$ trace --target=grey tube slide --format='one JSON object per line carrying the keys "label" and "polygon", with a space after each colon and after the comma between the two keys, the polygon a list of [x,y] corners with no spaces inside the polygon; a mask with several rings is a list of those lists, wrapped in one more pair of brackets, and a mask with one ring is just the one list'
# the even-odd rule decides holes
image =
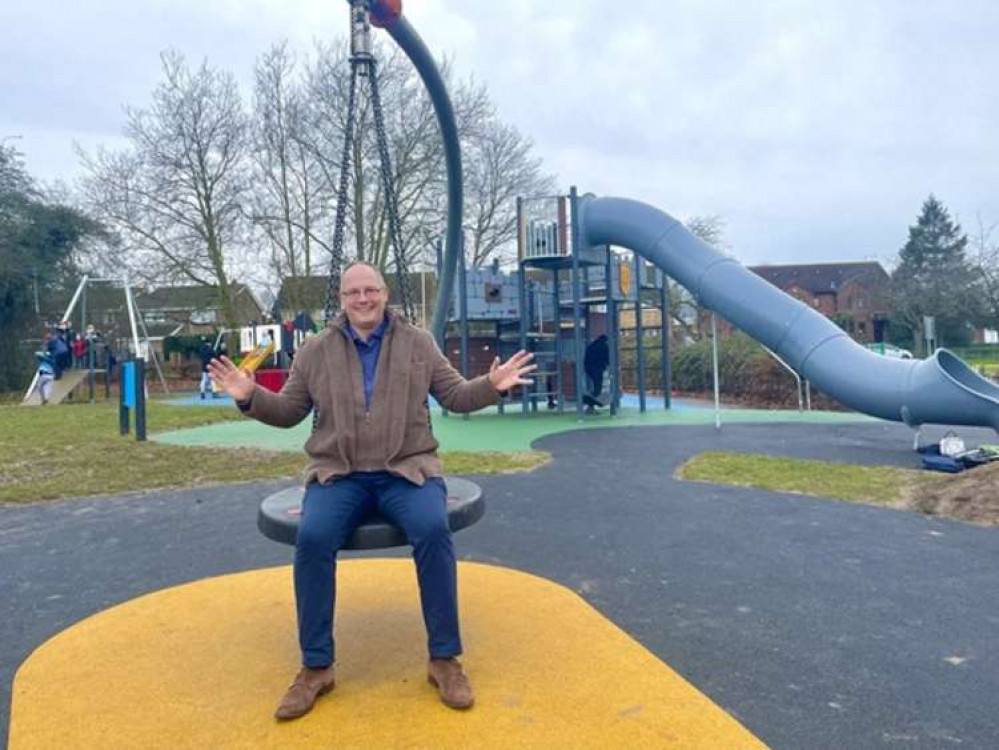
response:
{"label": "grey tube slide", "polygon": [[942,348],[925,361],[885,358],[862,347],[823,315],[780,290],[696,237],[674,218],[644,203],[616,198],[585,197],[581,200],[580,221],[582,240],[591,245],[614,244],[639,253],[689,290],[699,301],[778,354],[803,377],[837,401],[860,412],[916,427],[927,423],[992,427],[999,433],[999,387],[980,376],[955,355]]}
{"label": "grey tube slide", "polygon": [[453,108],[444,81],[432,56],[420,37],[403,15],[384,28],[409,58],[423,81],[436,113],[444,146],[447,187],[447,222],[444,254],[431,332],[439,343],[443,341],[459,254],[462,250],[463,193],[461,152],[457,126]]}

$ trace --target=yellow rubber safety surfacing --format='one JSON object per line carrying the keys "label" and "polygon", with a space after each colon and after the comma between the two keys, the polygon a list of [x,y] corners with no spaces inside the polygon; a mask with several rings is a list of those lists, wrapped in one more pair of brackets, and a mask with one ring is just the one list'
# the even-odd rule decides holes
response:
{"label": "yellow rubber safety surfacing", "polygon": [[271,715],[298,666],[291,569],[283,567],[212,578],[146,595],[88,618],[44,643],[21,665],[13,685],[9,749],[94,748],[312,748],[763,748],[763,744],[709,699],[571,591],[550,581],[509,569],[469,563],[458,565],[466,669],[476,693],[476,706],[468,712],[452,711],[443,705],[425,677],[425,640],[412,561],[363,559],[339,563],[337,623],[337,685],[305,718],[279,724]]}

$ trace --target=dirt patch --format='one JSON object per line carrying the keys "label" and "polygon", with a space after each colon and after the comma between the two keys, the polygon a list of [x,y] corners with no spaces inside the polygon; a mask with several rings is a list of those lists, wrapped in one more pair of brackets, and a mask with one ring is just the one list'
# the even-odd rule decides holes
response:
{"label": "dirt patch", "polygon": [[908,507],[924,513],[989,526],[999,526],[999,462],[968,470],[958,475],[933,482],[921,482],[908,493]]}

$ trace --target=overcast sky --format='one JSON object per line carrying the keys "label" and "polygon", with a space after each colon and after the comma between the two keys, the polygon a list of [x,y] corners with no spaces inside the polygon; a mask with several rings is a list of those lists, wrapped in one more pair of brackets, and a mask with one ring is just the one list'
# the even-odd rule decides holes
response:
{"label": "overcast sky", "polygon": [[[668,0],[542,2],[538,0],[403,0],[407,17],[435,53],[452,56],[458,74],[483,80],[503,116],[533,138],[538,154],[566,189],[645,200],[682,219],[697,214],[722,215],[731,252],[745,264],[893,259],[926,196],[933,191],[970,231],[982,220],[999,223],[999,43],[999,3],[994,0],[845,2],[780,2]],[[174,47],[195,64],[205,57],[249,82],[254,59],[276,41],[288,39],[293,49],[308,52],[314,40],[342,36],[347,26],[346,4],[331,0],[97,0],[88,2],[3,0],[0,8],[0,139],[14,136],[31,172],[42,180],[71,180],[80,173],[71,144],[119,143],[124,103],[143,106],[161,75],[159,51]]]}

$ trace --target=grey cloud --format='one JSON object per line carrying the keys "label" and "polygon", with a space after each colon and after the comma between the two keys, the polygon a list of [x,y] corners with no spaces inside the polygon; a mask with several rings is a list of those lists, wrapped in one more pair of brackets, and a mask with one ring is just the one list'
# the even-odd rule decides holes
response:
{"label": "grey cloud", "polygon": [[[486,83],[503,116],[533,138],[548,167],[583,189],[641,198],[680,215],[717,213],[725,215],[733,251],[745,261],[868,257],[895,253],[927,192],[934,191],[967,222],[977,213],[998,221],[997,183],[999,102],[991,93],[999,56],[993,37],[999,22],[999,3],[969,0],[958,4],[891,2],[782,2],[662,1],[543,3],[533,1],[410,0],[406,11],[433,51],[453,56],[458,75],[473,75]],[[79,132],[84,139],[120,132],[122,103],[144,104],[159,75],[158,51],[173,46],[194,62],[206,56],[248,82],[254,57],[285,36],[304,53],[314,37],[328,39],[345,31],[345,17],[335,0],[127,3],[122,0],[73,5],[39,0],[3,12],[15,40],[0,51],[0,85],[5,101],[0,128],[22,132]]]}

